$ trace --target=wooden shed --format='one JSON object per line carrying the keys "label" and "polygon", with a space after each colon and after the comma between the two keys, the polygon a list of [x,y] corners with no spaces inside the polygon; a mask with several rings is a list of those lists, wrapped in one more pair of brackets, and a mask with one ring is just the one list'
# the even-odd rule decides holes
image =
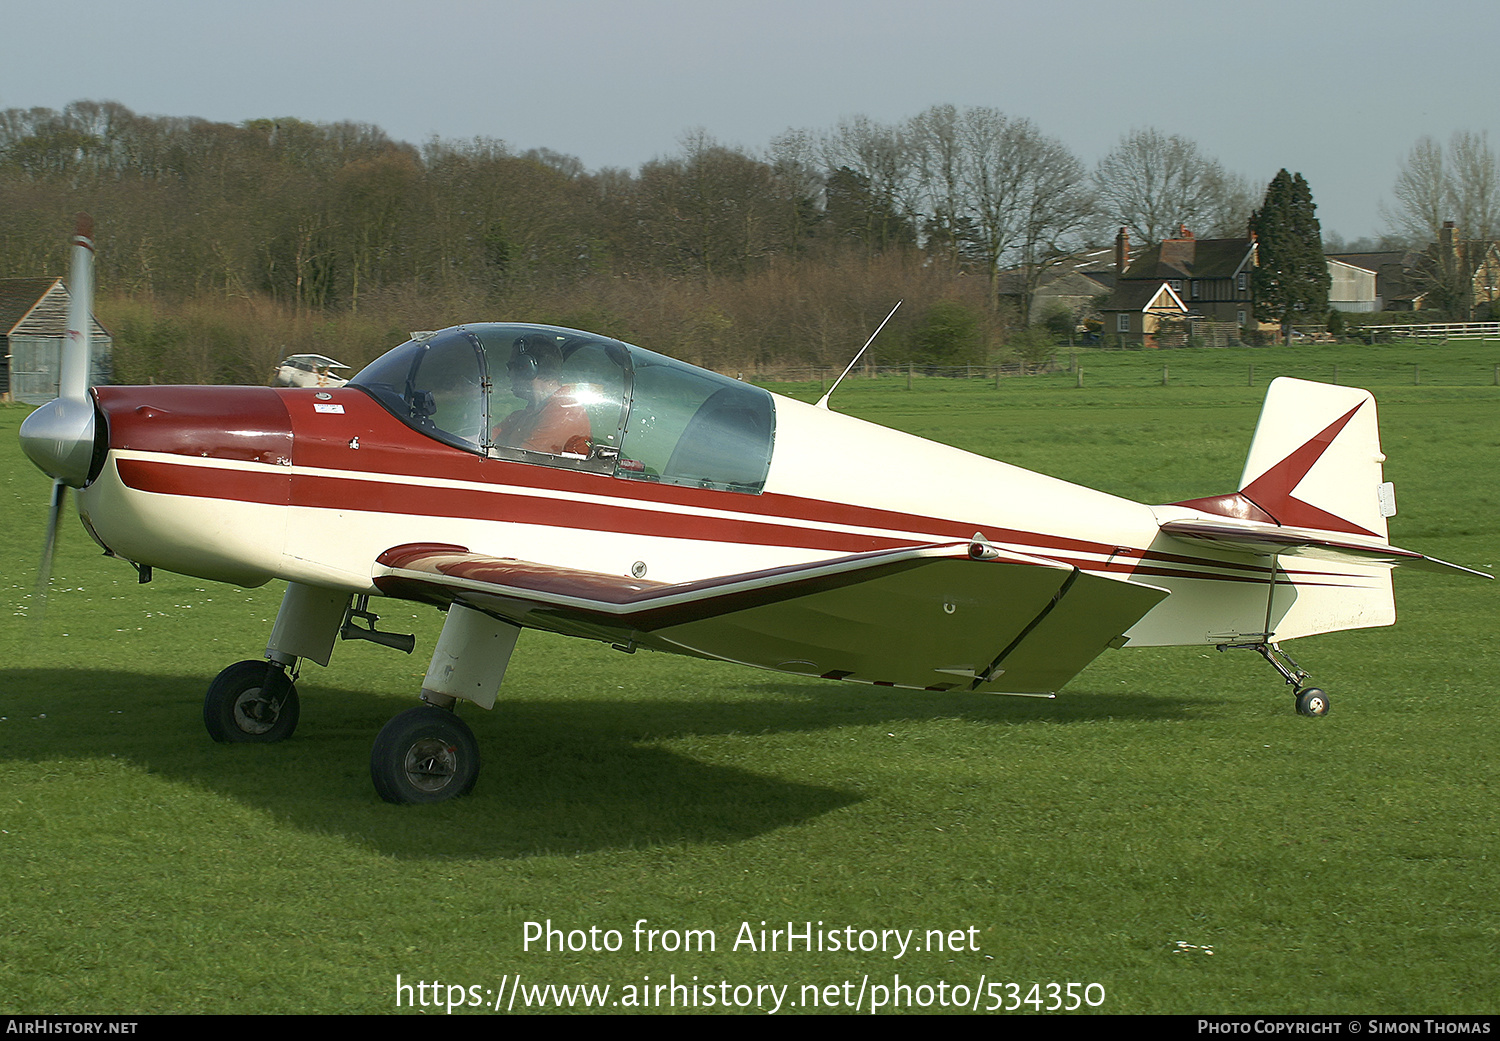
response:
{"label": "wooden shed", "polygon": [[[42,404],[57,396],[62,342],[65,338],[69,295],[61,277],[0,279],[0,400]],[[94,318],[91,337],[90,385],[109,382],[112,340],[106,330]]]}

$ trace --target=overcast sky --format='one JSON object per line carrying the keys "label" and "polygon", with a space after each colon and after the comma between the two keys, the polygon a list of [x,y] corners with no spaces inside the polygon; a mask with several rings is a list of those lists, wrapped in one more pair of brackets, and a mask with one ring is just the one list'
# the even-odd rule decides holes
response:
{"label": "overcast sky", "polygon": [[921,0],[548,0],[234,0],[5,0],[0,108],[61,107],[76,99],[114,100],[141,114],[202,117],[227,123],[268,116],[374,123],[395,139],[420,144],[430,138],[501,138],[518,151],[540,146],[577,156],[588,168],[637,166],[678,149],[683,133],[699,127],[723,143],[758,151],[787,128],[825,129],[854,114],[894,123],[935,104],[987,106],[1030,119],[1091,165],[1130,129],[1149,126],[1186,136],[1232,171],[1263,185],[1283,166],[1309,180],[1324,228],[1350,239],[1383,231],[1379,202],[1389,199],[1400,161],[1422,134],[1444,141],[1456,130],[1485,131],[1500,148],[1500,109],[1491,98],[1500,9],[1494,0],[1261,0],[1178,2],[1155,0]]}

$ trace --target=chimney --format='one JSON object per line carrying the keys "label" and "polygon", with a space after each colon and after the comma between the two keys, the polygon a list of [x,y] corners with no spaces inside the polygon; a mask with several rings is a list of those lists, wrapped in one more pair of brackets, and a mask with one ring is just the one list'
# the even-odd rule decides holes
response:
{"label": "chimney", "polygon": [[1122,277],[1129,265],[1130,246],[1127,227],[1121,226],[1118,232],[1115,245],[1115,264],[1118,276]]}
{"label": "chimney", "polygon": [[1439,248],[1445,255],[1457,255],[1457,237],[1456,223],[1452,221],[1444,221],[1439,236]]}

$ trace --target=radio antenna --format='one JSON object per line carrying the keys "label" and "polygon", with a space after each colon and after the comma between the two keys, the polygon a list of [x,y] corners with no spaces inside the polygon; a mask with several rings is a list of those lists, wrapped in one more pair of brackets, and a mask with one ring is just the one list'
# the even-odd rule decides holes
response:
{"label": "radio antenna", "polygon": [[828,409],[831,395],[845,376],[849,373],[879,333],[894,315],[904,301],[900,299],[859,351],[843,372],[817,403],[816,407]]}

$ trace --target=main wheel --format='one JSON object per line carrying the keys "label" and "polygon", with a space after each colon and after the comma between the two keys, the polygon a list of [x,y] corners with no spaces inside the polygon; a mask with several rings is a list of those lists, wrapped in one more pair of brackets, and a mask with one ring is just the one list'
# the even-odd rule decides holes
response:
{"label": "main wheel", "polygon": [[298,722],[300,713],[299,699],[294,685],[280,666],[263,659],[242,661],[225,668],[210,684],[204,701],[204,722],[209,735],[217,742],[275,742],[290,737]]}
{"label": "main wheel", "polygon": [[425,705],[410,709],[392,718],[379,732],[371,752],[371,774],[375,789],[383,800],[393,803],[434,803],[468,794],[476,782],[479,769],[478,743],[469,727],[450,710]]}
{"label": "main wheel", "polygon": [[1323,690],[1316,688],[1308,688],[1298,692],[1296,700],[1296,708],[1298,713],[1306,716],[1319,717],[1326,715],[1330,708],[1329,698]]}

